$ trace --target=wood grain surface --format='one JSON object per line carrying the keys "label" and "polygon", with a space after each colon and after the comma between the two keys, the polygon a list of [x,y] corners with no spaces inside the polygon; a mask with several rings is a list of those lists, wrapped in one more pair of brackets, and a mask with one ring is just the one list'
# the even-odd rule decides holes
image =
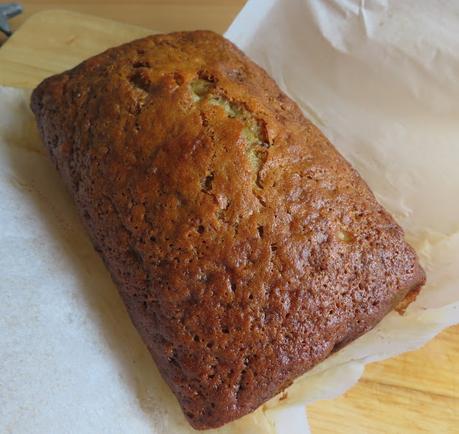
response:
{"label": "wood grain surface", "polygon": [[[122,0],[101,1],[97,2],[86,0],[80,2],[27,0],[23,2],[25,14],[12,20],[13,28],[20,29],[0,50],[0,83],[31,88],[45,76],[72,66],[82,59],[112,45],[147,34],[149,30],[164,31],[205,28],[223,32],[243,5],[245,0],[219,0],[145,1],[132,4]],[[459,433],[459,325],[444,331],[421,349],[386,361],[368,365],[360,382],[345,394],[337,399],[319,402],[308,407],[309,418],[314,434],[337,433],[355,434],[398,433]],[[56,8],[92,14],[99,18],[89,18],[63,12],[41,13],[23,23],[32,13]],[[127,25],[105,20],[104,18],[114,19]]]}
{"label": "wood grain surface", "polygon": [[[156,30],[160,32],[168,32],[178,30],[185,30],[208,29],[223,33],[247,0],[142,0],[138,1],[120,0],[95,0],[50,0],[46,1],[40,0],[16,0],[24,6],[24,13],[11,21],[13,29],[17,28],[30,16],[40,11],[50,9],[63,9],[83,13]],[[2,2],[8,2],[13,0],[2,0]]]}

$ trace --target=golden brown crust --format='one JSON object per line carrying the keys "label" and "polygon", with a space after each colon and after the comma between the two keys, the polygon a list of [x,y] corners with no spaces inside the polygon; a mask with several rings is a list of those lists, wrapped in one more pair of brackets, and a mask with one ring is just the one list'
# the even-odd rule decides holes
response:
{"label": "golden brown crust", "polygon": [[214,33],[201,31],[152,36],[107,51],[62,74],[47,79],[33,92],[32,105],[44,142],[76,202],[93,241],[113,275],[132,319],[194,428],[216,427],[250,412],[339,347],[373,327],[406,293],[424,283],[424,274],[411,247],[404,242],[403,231],[375,199],[365,183],[319,131],[265,73],[232,44]]}

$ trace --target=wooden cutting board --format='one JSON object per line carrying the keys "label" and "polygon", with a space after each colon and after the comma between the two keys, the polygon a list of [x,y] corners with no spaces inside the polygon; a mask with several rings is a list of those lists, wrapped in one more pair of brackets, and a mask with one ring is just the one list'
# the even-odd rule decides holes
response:
{"label": "wooden cutting board", "polygon": [[97,17],[63,10],[50,10],[35,14],[26,21],[0,49],[0,84],[17,87],[32,88],[46,77],[74,66],[86,58],[113,46],[154,33],[147,29]]}
{"label": "wooden cutting board", "polygon": [[[364,375],[358,384],[343,396],[334,400],[319,402],[309,407],[309,417],[314,434],[333,433],[371,434],[376,433],[459,433],[459,325],[445,331],[422,349],[384,362],[374,363],[367,367]],[[0,50],[0,85],[32,88],[47,76],[74,66],[82,60],[107,48],[155,32],[143,28],[74,12],[51,10],[36,14],[29,18]],[[174,2],[174,10],[178,7]]]}

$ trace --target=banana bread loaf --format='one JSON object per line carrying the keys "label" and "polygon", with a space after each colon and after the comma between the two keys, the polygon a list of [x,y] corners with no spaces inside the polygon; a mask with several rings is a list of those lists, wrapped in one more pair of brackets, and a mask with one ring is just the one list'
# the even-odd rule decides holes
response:
{"label": "banana bread loaf", "polygon": [[45,80],[34,91],[31,104],[45,145],[75,201],[94,244],[111,273],[133,321],[192,426],[199,429],[216,427],[249,413],[288,386],[296,378],[342,346],[374,327],[401,299],[420,288],[426,279],[412,248],[404,240],[404,232],[376,200],[366,184],[320,132],[266,74],[231,43],[213,32],[197,31],[152,36],[117,47],[89,59],[73,69]]}

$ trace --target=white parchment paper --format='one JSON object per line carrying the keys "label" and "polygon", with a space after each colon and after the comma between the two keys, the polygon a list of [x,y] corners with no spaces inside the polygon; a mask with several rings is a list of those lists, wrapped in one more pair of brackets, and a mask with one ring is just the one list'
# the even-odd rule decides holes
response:
{"label": "white parchment paper", "polygon": [[[212,433],[224,434],[303,434],[308,432],[305,404],[341,394],[361,376],[364,364],[419,347],[445,327],[459,322],[459,129],[459,34],[458,29],[459,5],[456,1],[310,0],[250,0],[226,35],[264,67],[325,133],[368,182],[379,199],[406,230],[407,236],[418,252],[429,277],[426,287],[404,315],[389,314],[375,329],[336,354],[299,379],[289,388],[287,400],[275,398],[256,412]],[[28,105],[28,92],[0,87],[0,433],[192,433],[175,400],[160,376],[130,321],[107,271],[88,241],[71,202],[41,146]]]}

